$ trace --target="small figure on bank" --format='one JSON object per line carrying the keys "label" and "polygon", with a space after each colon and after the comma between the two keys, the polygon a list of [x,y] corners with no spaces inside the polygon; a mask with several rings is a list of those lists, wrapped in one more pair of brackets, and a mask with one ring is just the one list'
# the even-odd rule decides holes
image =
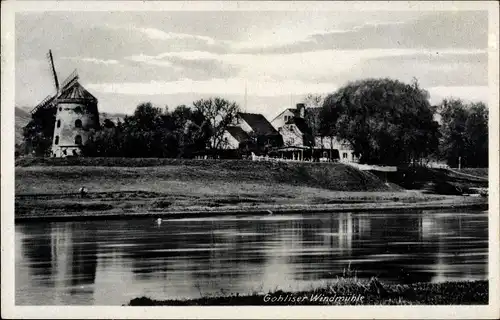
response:
{"label": "small figure on bank", "polygon": [[86,187],[82,186],[79,190],[79,191],[81,198],[83,198],[87,196],[88,191]]}

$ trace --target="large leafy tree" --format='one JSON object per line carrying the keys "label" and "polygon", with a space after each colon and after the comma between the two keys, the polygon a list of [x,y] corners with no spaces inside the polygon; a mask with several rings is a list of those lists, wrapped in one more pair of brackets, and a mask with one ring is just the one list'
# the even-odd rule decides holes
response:
{"label": "large leafy tree", "polygon": [[179,157],[191,157],[195,152],[204,150],[206,147],[209,140],[211,131],[209,123],[199,110],[190,108],[184,105],[180,105],[169,115],[171,119],[172,128],[179,144]]}
{"label": "large leafy tree", "polygon": [[123,155],[129,157],[171,157],[176,155],[177,145],[175,138],[165,121],[162,109],[154,107],[151,103],[143,103],[138,106],[134,112],[133,116],[125,118],[122,128],[123,142]]}
{"label": "large leafy tree", "polygon": [[193,102],[193,105],[196,111],[200,113],[208,123],[210,128],[210,137],[209,141],[210,147],[213,150],[219,149],[224,143],[223,135],[227,127],[234,123],[240,108],[235,102],[231,102],[219,97],[214,97],[216,98],[203,99]]}
{"label": "large leafy tree", "polygon": [[429,103],[427,92],[419,87],[418,83],[415,79],[411,85],[393,79],[368,79],[350,83],[325,98],[321,115],[321,133],[325,136],[335,136],[350,143],[356,155],[360,157],[360,161],[364,163],[395,165],[418,160],[429,155],[437,150],[439,135],[438,129],[439,125],[433,118],[435,110]]}
{"label": "large leafy tree", "polygon": [[317,94],[309,94],[305,96],[304,102],[306,107],[305,116],[305,120],[313,135],[316,136],[320,134],[321,117],[320,112],[320,108],[323,104],[324,99],[321,95]]}
{"label": "large leafy tree", "polygon": [[441,103],[438,108],[441,119],[441,127],[442,137],[440,145],[440,153],[450,166],[454,167],[458,166],[459,161],[462,166],[475,167],[488,167],[488,109],[483,102],[466,104],[461,99],[444,99]]}

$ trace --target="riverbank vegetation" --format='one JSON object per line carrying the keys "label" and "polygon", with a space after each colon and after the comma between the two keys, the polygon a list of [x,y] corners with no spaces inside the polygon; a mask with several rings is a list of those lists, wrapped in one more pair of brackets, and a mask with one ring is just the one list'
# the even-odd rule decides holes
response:
{"label": "riverbank vegetation", "polygon": [[195,299],[175,300],[156,300],[146,297],[139,297],[131,300],[128,306],[168,306],[233,305],[330,305],[475,305],[488,304],[488,281],[474,281],[431,283],[395,284],[384,284],[375,278],[369,280],[361,280],[354,278],[341,278],[323,287],[307,291],[297,292],[285,292],[281,290],[267,293],[255,293],[248,295],[234,294],[230,295],[224,294],[214,297],[203,297]]}

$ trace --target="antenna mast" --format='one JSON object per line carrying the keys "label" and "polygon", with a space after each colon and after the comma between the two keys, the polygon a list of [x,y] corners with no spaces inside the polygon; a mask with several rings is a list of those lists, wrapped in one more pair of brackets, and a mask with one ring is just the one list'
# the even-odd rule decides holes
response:
{"label": "antenna mast", "polygon": [[245,95],[244,100],[245,98],[244,105],[244,111],[247,112],[247,84],[245,81]]}
{"label": "antenna mast", "polygon": [[51,50],[49,50],[49,54],[50,62],[53,74],[55,85],[57,92],[58,94],[59,92],[59,82],[57,76],[57,74],[55,68],[52,54]]}

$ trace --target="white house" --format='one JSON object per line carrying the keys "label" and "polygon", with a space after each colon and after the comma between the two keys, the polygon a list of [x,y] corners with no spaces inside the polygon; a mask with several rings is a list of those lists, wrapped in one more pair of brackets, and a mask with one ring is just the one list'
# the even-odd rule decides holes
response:
{"label": "white house", "polygon": [[263,115],[251,113],[238,113],[233,125],[226,128],[223,137],[223,142],[221,146],[222,149],[238,149],[241,142],[251,141],[261,145],[269,145],[279,147],[282,145],[282,138],[279,133]]}
{"label": "white house", "polygon": [[271,123],[276,130],[279,130],[279,128],[283,127],[286,123],[296,117],[299,118],[304,118],[305,116],[305,104],[300,103],[296,105],[296,108],[287,108],[274,118],[271,122]]}
{"label": "white house", "polygon": [[241,127],[235,126],[228,126],[224,132],[220,148],[223,149],[235,150],[239,148],[240,143],[251,140],[251,138],[248,133],[244,131]]}
{"label": "white house", "polygon": [[305,119],[308,112],[315,113],[319,113],[320,108],[312,108],[306,109],[305,104],[299,103],[295,109],[291,108],[287,108],[271,121],[272,124],[283,137],[284,147],[281,152],[282,156],[286,152],[290,153],[292,158],[302,160],[306,157],[315,157],[331,159],[337,159],[342,162],[355,162],[358,160],[354,153],[349,143],[345,141],[340,141],[334,136],[330,137],[320,136],[309,127]]}

